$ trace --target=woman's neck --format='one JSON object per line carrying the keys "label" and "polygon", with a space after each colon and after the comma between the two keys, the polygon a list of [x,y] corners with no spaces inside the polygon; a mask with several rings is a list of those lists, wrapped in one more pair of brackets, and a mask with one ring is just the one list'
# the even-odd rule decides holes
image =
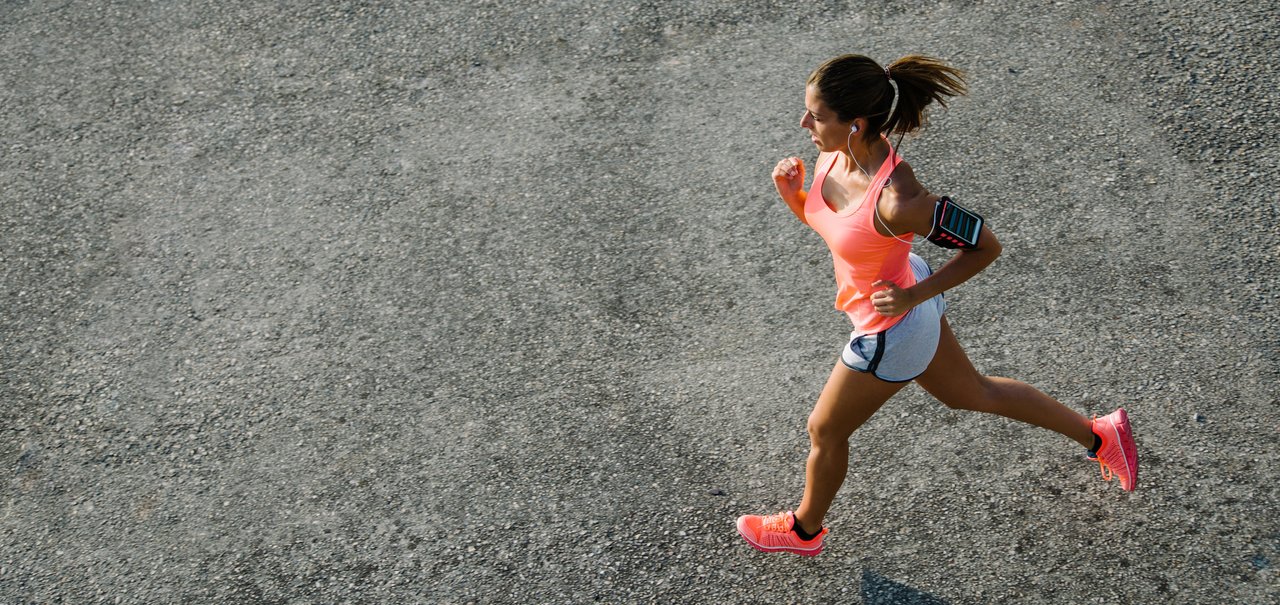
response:
{"label": "woman's neck", "polygon": [[882,138],[878,137],[869,142],[858,140],[850,140],[850,147],[840,152],[845,158],[849,173],[861,173],[869,180],[873,179],[875,174],[889,154],[889,146]]}

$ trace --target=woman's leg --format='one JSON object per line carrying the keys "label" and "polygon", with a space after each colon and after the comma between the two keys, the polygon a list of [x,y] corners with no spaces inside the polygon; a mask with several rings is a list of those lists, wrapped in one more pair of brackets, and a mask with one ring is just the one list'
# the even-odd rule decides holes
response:
{"label": "woman's leg", "polygon": [[1094,437],[1089,419],[1026,383],[1006,378],[984,376],[978,373],[957,341],[944,316],[941,320],[941,333],[937,351],[926,371],[915,380],[918,384],[948,407],[997,414],[1058,432],[1089,448],[1094,445]]}
{"label": "woman's leg", "polygon": [[844,481],[848,466],[849,449],[848,440],[854,431],[875,413],[891,397],[906,384],[885,382],[871,375],[853,371],[838,360],[808,420],[811,448],[806,467],[806,482],[802,502],[794,514],[801,528],[811,534],[821,530],[823,520],[838,490]]}

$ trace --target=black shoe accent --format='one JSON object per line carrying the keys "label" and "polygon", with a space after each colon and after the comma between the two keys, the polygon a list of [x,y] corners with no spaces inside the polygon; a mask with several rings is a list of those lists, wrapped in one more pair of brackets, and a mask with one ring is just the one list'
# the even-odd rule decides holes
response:
{"label": "black shoe accent", "polygon": [[1102,445],[1102,440],[1100,436],[1093,432],[1094,442],[1092,448],[1088,450],[1089,457],[1097,458],[1097,452],[1101,449]]}
{"label": "black shoe accent", "polygon": [[[813,540],[818,534],[808,534],[801,526],[798,520],[793,513],[793,530],[802,540],[807,541]],[[822,533],[820,529],[818,533]]]}

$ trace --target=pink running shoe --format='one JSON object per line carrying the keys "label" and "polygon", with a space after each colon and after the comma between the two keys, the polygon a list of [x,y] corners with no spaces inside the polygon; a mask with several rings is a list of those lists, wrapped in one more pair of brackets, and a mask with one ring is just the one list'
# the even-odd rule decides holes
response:
{"label": "pink running shoe", "polygon": [[816,556],[822,552],[824,539],[829,530],[824,527],[818,535],[807,541],[801,539],[794,531],[795,519],[793,512],[788,511],[767,516],[747,515],[739,517],[736,524],[739,532],[753,548],[763,552],[788,552],[806,556]]}
{"label": "pink running shoe", "polygon": [[1121,408],[1104,417],[1100,418],[1095,417],[1092,422],[1092,431],[1101,439],[1102,445],[1093,459],[1099,462],[1102,475],[1105,480],[1110,481],[1114,475],[1119,477],[1121,486],[1125,491],[1132,491],[1136,488],[1138,479],[1138,461],[1136,447],[1132,434],[1132,429],[1125,410]]}

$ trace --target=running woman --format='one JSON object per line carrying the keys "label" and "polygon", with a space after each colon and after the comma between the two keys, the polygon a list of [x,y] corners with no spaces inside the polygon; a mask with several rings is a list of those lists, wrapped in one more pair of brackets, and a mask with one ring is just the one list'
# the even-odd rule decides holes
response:
{"label": "running woman", "polygon": [[[884,68],[865,56],[847,55],[828,60],[808,77],[802,121],[819,153],[811,189],[804,191],[805,166],[796,156],[779,161],[771,174],[778,193],[793,213],[822,237],[832,253],[837,290],[835,307],[848,314],[854,328],[807,421],[811,443],[803,497],[796,511],[739,517],[737,530],[756,550],[813,556],[821,553],[828,530],[822,522],[847,473],[850,435],[911,380],[950,408],[993,413],[1055,431],[1084,446],[1108,482],[1115,475],[1126,492],[1137,486],[1138,461],[1130,424],[1124,409],[1091,420],[1022,381],[981,375],[973,366],[947,323],[943,292],[966,281],[995,261],[1002,246],[981,216],[925,189],[891,144],[887,134],[907,135],[921,128],[926,106],[966,92],[962,72],[936,59],[915,55],[904,57]],[[935,273],[911,250],[915,236],[957,251]]]}

